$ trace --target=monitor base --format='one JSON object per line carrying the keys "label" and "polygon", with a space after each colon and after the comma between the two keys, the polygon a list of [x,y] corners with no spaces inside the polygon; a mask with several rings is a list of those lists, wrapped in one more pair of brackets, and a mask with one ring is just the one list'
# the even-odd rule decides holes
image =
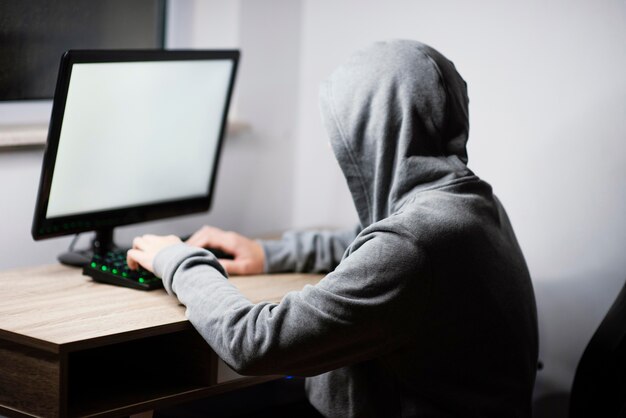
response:
{"label": "monitor base", "polygon": [[91,260],[93,256],[93,250],[76,250],[74,251],[70,251],[60,254],[57,258],[60,263],[65,265],[77,267],[83,267],[88,264]]}
{"label": "monitor base", "polygon": [[107,228],[103,229],[95,230],[95,235],[91,243],[91,248],[83,250],[73,250],[73,242],[68,251],[60,254],[57,258],[60,263],[65,265],[79,267],[83,267],[92,261],[94,253],[103,254],[116,247],[113,241],[113,228]]}

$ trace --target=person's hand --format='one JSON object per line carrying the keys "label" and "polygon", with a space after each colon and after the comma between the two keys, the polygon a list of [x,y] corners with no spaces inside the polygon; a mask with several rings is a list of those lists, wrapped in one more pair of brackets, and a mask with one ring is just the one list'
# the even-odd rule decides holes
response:
{"label": "person's hand", "polygon": [[139,265],[154,274],[153,265],[154,258],[158,252],[165,248],[183,242],[176,236],[172,235],[166,236],[144,235],[140,237],[136,237],[133,241],[133,248],[127,252],[127,264],[131,269],[136,270]]}
{"label": "person's hand", "polygon": [[260,274],[263,273],[265,260],[264,252],[262,246],[257,242],[234,232],[229,232],[210,226],[204,226],[190,237],[186,242],[188,245],[206,248],[213,248],[221,250],[233,256],[234,260],[222,259],[218,260],[229,274],[242,275]]}

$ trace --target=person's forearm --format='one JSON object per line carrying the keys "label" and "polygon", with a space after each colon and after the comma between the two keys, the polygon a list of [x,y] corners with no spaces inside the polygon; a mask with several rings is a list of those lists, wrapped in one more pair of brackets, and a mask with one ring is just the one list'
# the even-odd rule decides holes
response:
{"label": "person's forearm", "polygon": [[[188,319],[217,354],[234,370],[243,375],[288,374],[311,376],[371,357],[385,348],[385,328],[382,324],[384,314],[366,315],[356,314],[345,296],[335,295],[330,288],[322,286],[307,286],[301,291],[288,293],[279,304],[267,303],[252,304],[224,276],[216,259],[205,250],[182,245],[166,248],[155,258],[155,272],[163,278],[167,290],[176,296],[187,308]],[[341,280],[351,275],[344,273],[331,281],[349,284],[352,280]],[[386,298],[379,298],[373,307],[374,311],[386,312],[385,306],[376,307],[379,301],[385,302]],[[356,311],[366,311],[360,305]]]}
{"label": "person's forearm", "polygon": [[348,246],[352,243],[359,232],[359,227],[349,229],[332,231],[291,231],[284,234],[281,240],[269,241],[259,241],[263,247],[265,258],[265,271],[270,273],[283,272],[298,272],[321,273],[332,271],[340,262]]}

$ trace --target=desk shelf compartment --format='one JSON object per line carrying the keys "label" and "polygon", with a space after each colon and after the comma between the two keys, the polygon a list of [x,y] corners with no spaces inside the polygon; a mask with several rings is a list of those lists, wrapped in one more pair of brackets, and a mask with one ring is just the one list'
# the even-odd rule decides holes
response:
{"label": "desk shelf compartment", "polygon": [[68,375],[68,416],[113,416],[133,413],[139,410],[150,410],[165,404],[171,404],[174,399],[182,400],[194,398],[194,394],[216,384],[216,361],[208,344],[193,330],[188,330],[68,353]]}

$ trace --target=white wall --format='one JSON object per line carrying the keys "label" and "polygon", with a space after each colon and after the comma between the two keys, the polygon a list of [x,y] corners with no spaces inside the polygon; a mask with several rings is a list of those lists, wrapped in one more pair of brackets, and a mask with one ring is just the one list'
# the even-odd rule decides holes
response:
{"label": "white wall", "polygon": [[539,375],[557,388],[568,388],[582,349],[626,277],[626,98],[626,3],[612,0],[592,1],[439,1],[309,0],[304,2],[301,55],[301,86],[294,217],[296,226],[339,225],[354,222],[356,218],[345,183],[328,148],[317,110],[317,85],[354,50],[380,39],[412,38],[432,45],[453,60],[469,85],[471,125],[469,147],[469,167],[492,184],[509,212],[534,279],[540,314],[542,356],[547,368]]}
{"label": "white wall", "polygon": [[172,26],[169,47],[220,48],[241,47],[242,55],[236,86],[234,105],[236,119],[250,126],[249,130],[233,135],[227,140],[221,162],[214,208],[204,221],[226,228],[254,235],[274,234],[291,226],[293,185],[291,180],[294,140],[296,133],[301,7],[299,1],[279,0],[265,0],[261,2],[225,0],[176,0],[170,2],[172,18],[177,21]]}

